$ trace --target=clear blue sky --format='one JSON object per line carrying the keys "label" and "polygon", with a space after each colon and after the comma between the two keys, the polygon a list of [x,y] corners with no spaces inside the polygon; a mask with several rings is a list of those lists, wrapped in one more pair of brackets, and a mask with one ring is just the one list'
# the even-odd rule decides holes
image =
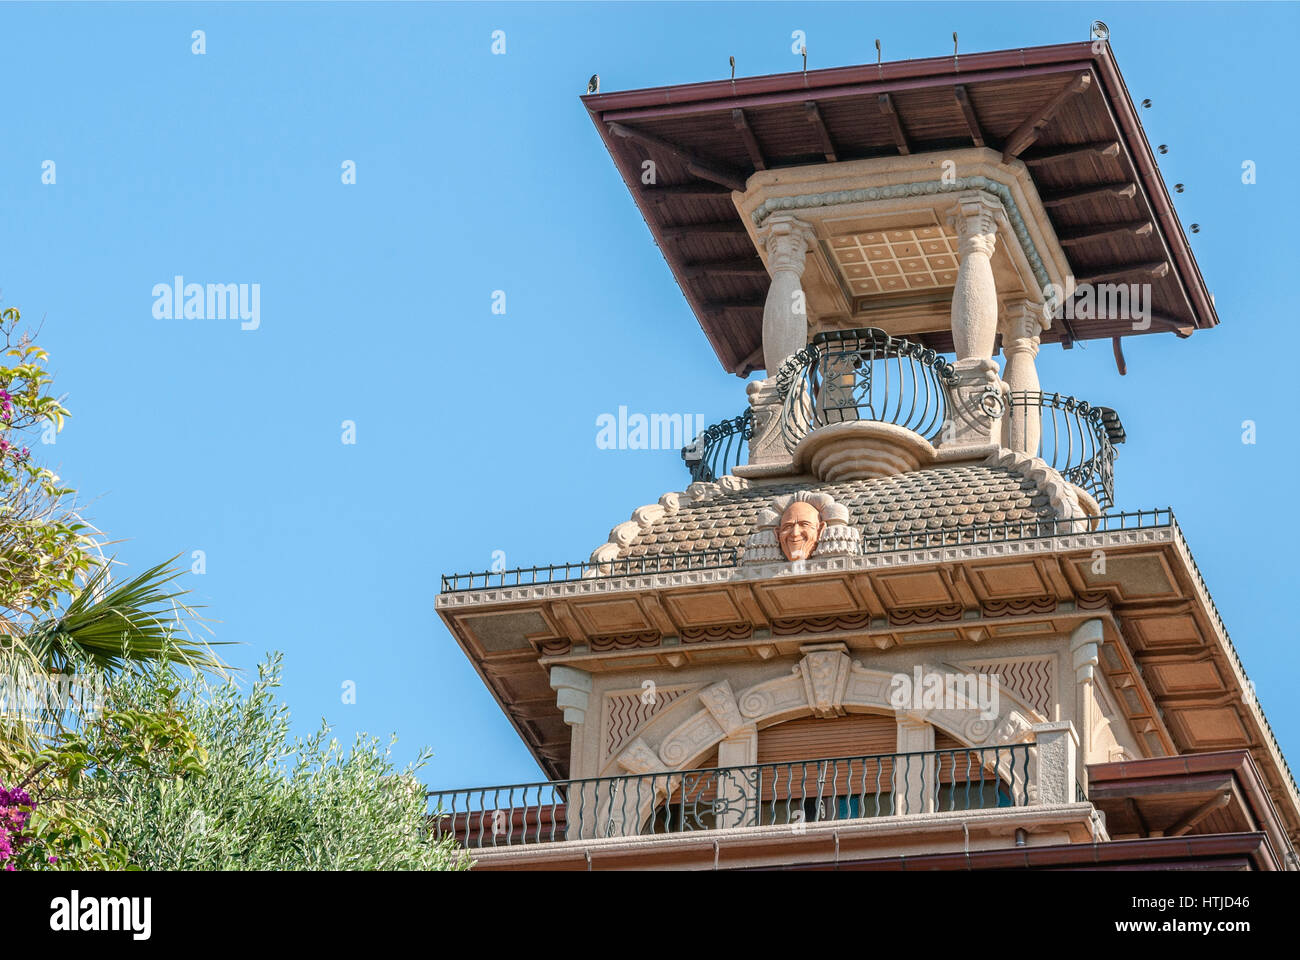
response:
{"label": "clear blue sky", "polygon": [[[795,70],[791,31],[805,31],[811,68],[874,61],[877,36],[888,60],[948,54],[954,29],[969,52],[1088,39],[1089,22],[1104,18],[1132,96],[1155,101],[1141,115],[1169,180],[1189,185],[1176,201],[1182,221],[1204,227],[1191,241],[1224,323],[1185,342],[1166,334],[1127,341],[1128,377],[1117,377],[1108,342],[1042,350],[1043,385],[1118,408],[1130,435],[1117,464],[1118,507],[1174,506],[1283,746],[1300,764],[1295,550],[1300,520],[1290,498],[1298,466],[1292,341],[1295,273],[1294,160],[1300,150],[1290,94],[1300,10],[1288,4],[784,4],[620,5],[0,5],[6,79],[0,90],[0,291],[35,322],[74,416],[56,444],[37,451],[94,502],[90,512],[134,570],[176,553],[207,552],[207,574],[187,578],[245,669],[272,648],[286,651],[285,692],[301,732],[327,717],[341,735],[398,732],[403,759],[425,742],[437,751],[425,777],[443,787],[535,779],[537,768],[433,611],[439,573],[487,568],[500,549],[510,566],[584,559],[630,511],[688,483],[676,452],[597,450],[595,417],[618,410],[702,413],[710,423],[744,410],[743,383],[719,367],[578,99],[594,71],[609,90],[722,78],[734,54],[741,76]],[[261,328],[244,332],[235,320],[155,320],[151,288],[180,273],[190,281],[261,284]],[[191,54],[192,30],[206,30],[206,55]],[[506,290],[507,315],[492,315],[492,291]],[[1240,183],[1242,161],[1256,161],[1258,183]],[[506,55],[491,55],[492,31],[506,31]],[[1240,442],[1244,419],[1257,422],[1258,443]],[[356,161],[357,184],[339,182],[345,160]],[[356,422],[356,445],[341,443],[343,420]],[[43,161],[55,160],[57,183],[41,184]],[[340,702],[343,682],[356,683],[356,705]]]}

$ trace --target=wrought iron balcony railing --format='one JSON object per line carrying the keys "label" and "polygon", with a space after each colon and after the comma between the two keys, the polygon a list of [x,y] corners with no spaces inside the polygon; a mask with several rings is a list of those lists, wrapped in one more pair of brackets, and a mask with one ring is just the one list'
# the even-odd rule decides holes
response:
{"label": "wrought iron balcony railing", "polygon": [[1125,441],[1125,433],[1117,413],[1110,408],[1090,405],[1071,396],[1034,391],[1010,393],[1009,426],[1013,447],[1042,458],[1050,466],[1059,471],[1066,480],[1090,493],[1103,512],[1109,510],[1114,501],[1114,475],[1115,445]]}
{"label": "wrought iron balcony railing", "polygon": [[690,770],[606,778],[511,785],[429,793],[431,829],[438,837],[451,835],[468,848],[503,847],[571,840],[670,834],[731,828],[784,825],[800,831],[808,824],[920,813],[1026,806],[1029,802],[1031,743],[984,748],[964,747],[919,753],[899,753]]}
{"label": "wrought iron balcony railing", "polygon": [[681,455],[689,471],[693,482],[713,482],[748,460],[748,442],[752,436],[752,408],[747,408],[743,414],[708,427],[689,445],[682,448]]}
{"label": "wrought iron balcony railing", "polygon": [[776,374],[778,390],[783,402],[782,430],[785,447],[792,452],[801,439],[816,428],[848,421],[876,421],[904,427],[931,441],[941,434],[946,415],[949,388],[955,381],[954,368],[935,351],[902,338],[895,338],[876,327],[818,333],[807,347],[787,358]]}

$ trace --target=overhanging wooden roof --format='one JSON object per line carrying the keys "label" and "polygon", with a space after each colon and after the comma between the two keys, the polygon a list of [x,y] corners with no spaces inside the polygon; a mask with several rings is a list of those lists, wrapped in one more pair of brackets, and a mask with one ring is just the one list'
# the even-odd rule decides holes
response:
{"label": "overhanging wooden roof", "polygon": [[[1078,282],[1152,284],[1152,322],[1149,330],[1137,331],[1127,318],[1057,320],[1043,340],[1064,342],[1172,331],[1181,335],[1218,325],[1217,315],[1108,44],[1077,43],[590,95],[581,98],[724,368],[743,376],[762,367],[761,318],[769,279],[730,197],[757,170],[978,146],[991,147],[1027,163]],[[951,333],[938,329],[922,338],[937,350],[952,352]],[[656,183],[642,184],[643,162],[655,160]]]}

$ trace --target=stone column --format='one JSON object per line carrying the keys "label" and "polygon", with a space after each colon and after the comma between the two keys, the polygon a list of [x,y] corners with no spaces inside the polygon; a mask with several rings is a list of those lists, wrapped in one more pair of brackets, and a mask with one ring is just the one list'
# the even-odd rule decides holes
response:
{"label": "stone column", "polygon": [[[1047,325],[1043,312],[1043,305],[1029,300],[1021,300],[1007,306],[1001,324],[1003,354],[1006,362],[1003,377],[1011,393],[1023,392],[1036,393],[1041,390],[1035,361],[1040,345],[1040,333]],[[1013,399],[1004,422],[1005,444],[1009,449],[1033,456],[1037,456],[1041,433],[1041,409],[1036,405],[1017,404]]]}
{"label": "stone column", "polygon": [[1099,663],[1099,648],[1104,639],[1103,620],[1094,618],[1083,622],[1072,632],[1069,643],[1075,675],[1075,699],[1074,708],[1076,724],[1085,762],[1088,756],[1092,740],[1093,720],[1092,715],[1095,698],[1093,693],[1094,671]]}
{"label": "stone column", "polygon": [[897,753],[925,753],[925,757],[895,758],[896,767],[893,777],[893,814],[899,815],[934,811],[937,787],[934,752],[934,728],[930,723],[902,715],[897,718]]}
{"label": "stone column", "polygon": [[996,247],[998,221],[1006,216],[997,198],[987,192],[976,190],[959,193],[957,205],[948,211],[948,225],[958,234],[958,267],[951,308],[951,326],[956,356],[954,365],[957,381],[949,390],[948,418],[942,434],[941,445],[949,447],[996,445],[1001,437],[1001,419],[1005,411],[1005,386],[998,375],[998,363],[991,358],[997,334],[998,304],[991,257]]}
{"label": "stone column", "polygon": [[1005,216],[996,198],[982,191],[969,191],[959,195],[957,206],[950,210],[948,221],[959,237],[958,255],[959,261],[951,308],[951,322],[957,361],[977,358],[991,361],[996,332],[998,303],[991,259],[996,244],[998,216]]}
{"label": "stone column", "polygon": [[718,767],[723,768],[736,768],[719,774],[717,785],[718,811],[715,822],[718,829],[758,825],[756,784],[757,736],[756,727],[751,723],[737,730],[718,744]]}
{"label": "stone column", "polygon": [[804,292],[801,283],[807,252],[815,237],[812,226],[789,215],[776,215],[769,218],[759,234],[767,253],[772,278],[764,309],[763,322],[763,343],[765,368],[769,377],[773,377],[786,357],[804,347],[807,342],[808,322]]}
{"label": "stone column", "polygon": [[1073,725],[1068,721],[1057,721],[1032,725],[1032,729],[1035,735],[1037,760],[1035,769],[1036,803],[1042,804],[1076,803],[1076,773],[1078,738]]}

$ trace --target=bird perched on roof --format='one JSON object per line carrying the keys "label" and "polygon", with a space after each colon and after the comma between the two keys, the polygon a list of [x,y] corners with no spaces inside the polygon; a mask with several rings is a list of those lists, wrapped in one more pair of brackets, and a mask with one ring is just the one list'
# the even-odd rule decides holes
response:
{"label": "bird perched on roof", "polygon": [[587,86],[587,94],[599,93],[600,78],[598,74],[593,74],[589,80]]}

